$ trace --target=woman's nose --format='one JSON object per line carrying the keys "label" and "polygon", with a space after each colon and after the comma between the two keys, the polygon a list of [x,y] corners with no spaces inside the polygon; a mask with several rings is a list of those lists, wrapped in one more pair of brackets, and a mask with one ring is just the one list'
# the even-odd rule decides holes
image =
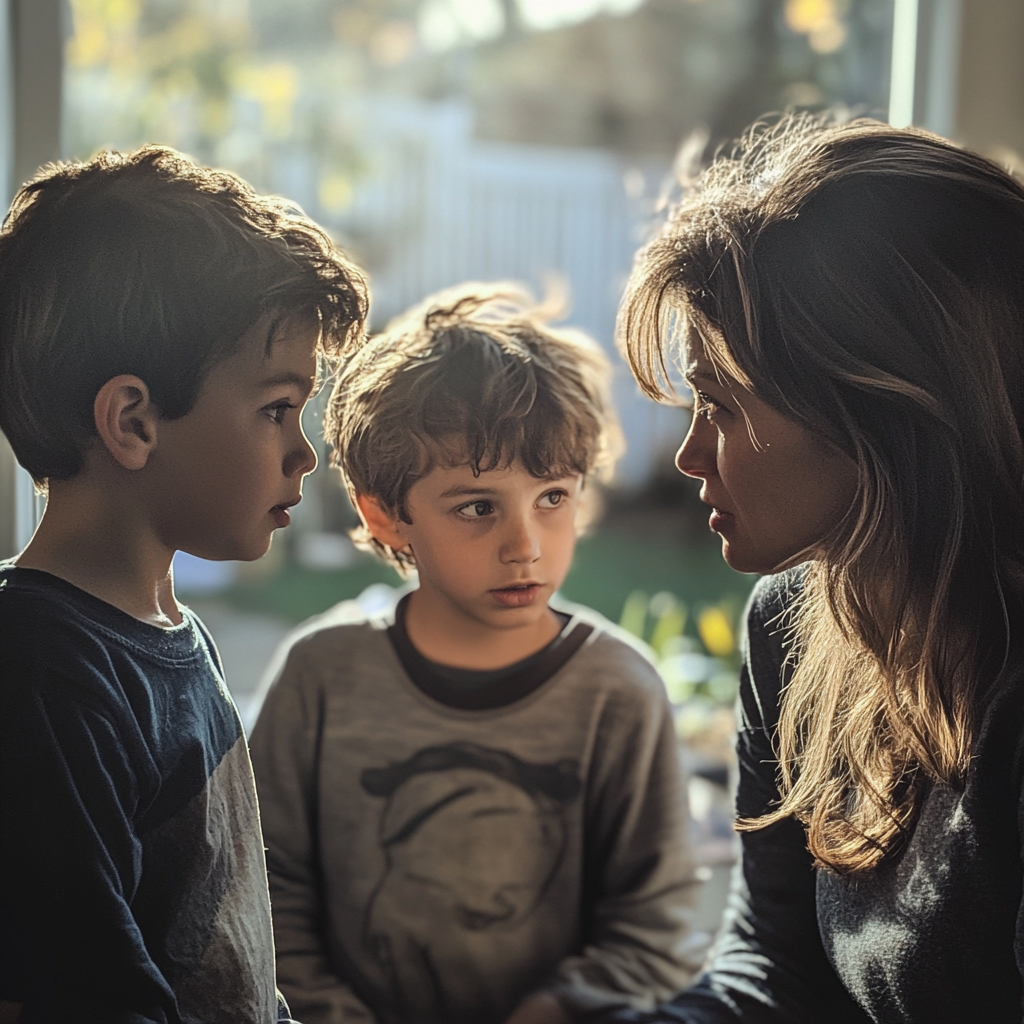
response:
{"label": "woman's nose", "polygon": [[694,414],[688,431],[675,457],[675,464],[678,470],[687,475],[703,479],[713,472],[714,464],[714,430],[701,415]]}

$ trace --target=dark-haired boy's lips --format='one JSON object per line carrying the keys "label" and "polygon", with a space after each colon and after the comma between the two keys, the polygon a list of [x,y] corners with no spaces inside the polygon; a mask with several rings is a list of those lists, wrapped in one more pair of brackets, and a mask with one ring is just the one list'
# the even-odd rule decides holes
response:
{"label": "dark-haired boy's lips", "polygon": [[291,517],[288,509],[298,504],[301,500],[301,496],[294,499],[275,506],[269,511],[279,528],[287,527],[291,521]]}

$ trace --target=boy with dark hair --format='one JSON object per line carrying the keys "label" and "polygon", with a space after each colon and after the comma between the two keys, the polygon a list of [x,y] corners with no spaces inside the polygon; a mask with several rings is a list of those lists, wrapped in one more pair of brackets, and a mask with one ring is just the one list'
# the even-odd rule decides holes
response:
{"label": "boy with dark hair", "polygon": [[171,150],[150,146],[129,155],[104,153],[87,163],[52,165],[19,191],[0,235],[0,424],[19,460],[49,497],[44,517],[27,548],[0,571],[0,1021],[263,1024],[288,1017],[275,989],[272,936],[257,807],[245,741],[211,640],[196,616],[174,599],[170,562],[176,549],[213,559],[255,559],[264,553],[317,460],[299,424],[319,364],[360,338],[367,306],[364,279],[312,222],[279,200],[259,196],[233,175],[204,169]]}
{"label": "boy with dark hair", "polygon": [[687,841],[678,752],[665,690],[649,661],[592,611],[548,603],[569,570],[587,483],[611,467],[616,429],[606,393],[608,364],[592,341],[572,331],[551,329],[520,293],[475,285],[433,298],[366,345],[341,371],[330,404],[326,434],[363,523],[355,539],[405,571],[416,568],[419,585],[388,615],[367,619],[342,605],[304,627],[286,646],[252,739],[268,852],[280,984],[306,1021],[325,1024],[372,1019],[385,1024],[558,1024],[609,1007],[647,1007],[688,984],[700,962],[687,923],[695,882]]}

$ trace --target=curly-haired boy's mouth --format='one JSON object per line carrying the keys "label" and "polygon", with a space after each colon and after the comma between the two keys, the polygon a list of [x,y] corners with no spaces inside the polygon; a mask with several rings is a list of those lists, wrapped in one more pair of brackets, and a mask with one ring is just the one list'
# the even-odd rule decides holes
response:
{"label": "curly-haired boy's mouth", "polygon": [[508,607],[517,607],[532,604],[536,599],[542,588],[542,583],[532,581],[531,582],[514,584],[501,588],[493,588],[490,592],[499,603]]}

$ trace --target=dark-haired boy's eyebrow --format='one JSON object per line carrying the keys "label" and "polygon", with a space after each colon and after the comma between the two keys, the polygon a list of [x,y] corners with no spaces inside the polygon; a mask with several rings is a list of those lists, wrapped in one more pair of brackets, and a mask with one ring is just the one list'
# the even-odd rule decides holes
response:
{"label": "dark-haired boy's eyebrow", "polygon": [[257,387],[262,390],[278,387],[292,385],[303,391],[311,392],[315,384],[315,377],[305,377],[299,374],[288,372],[283,372],[260,381]]}

